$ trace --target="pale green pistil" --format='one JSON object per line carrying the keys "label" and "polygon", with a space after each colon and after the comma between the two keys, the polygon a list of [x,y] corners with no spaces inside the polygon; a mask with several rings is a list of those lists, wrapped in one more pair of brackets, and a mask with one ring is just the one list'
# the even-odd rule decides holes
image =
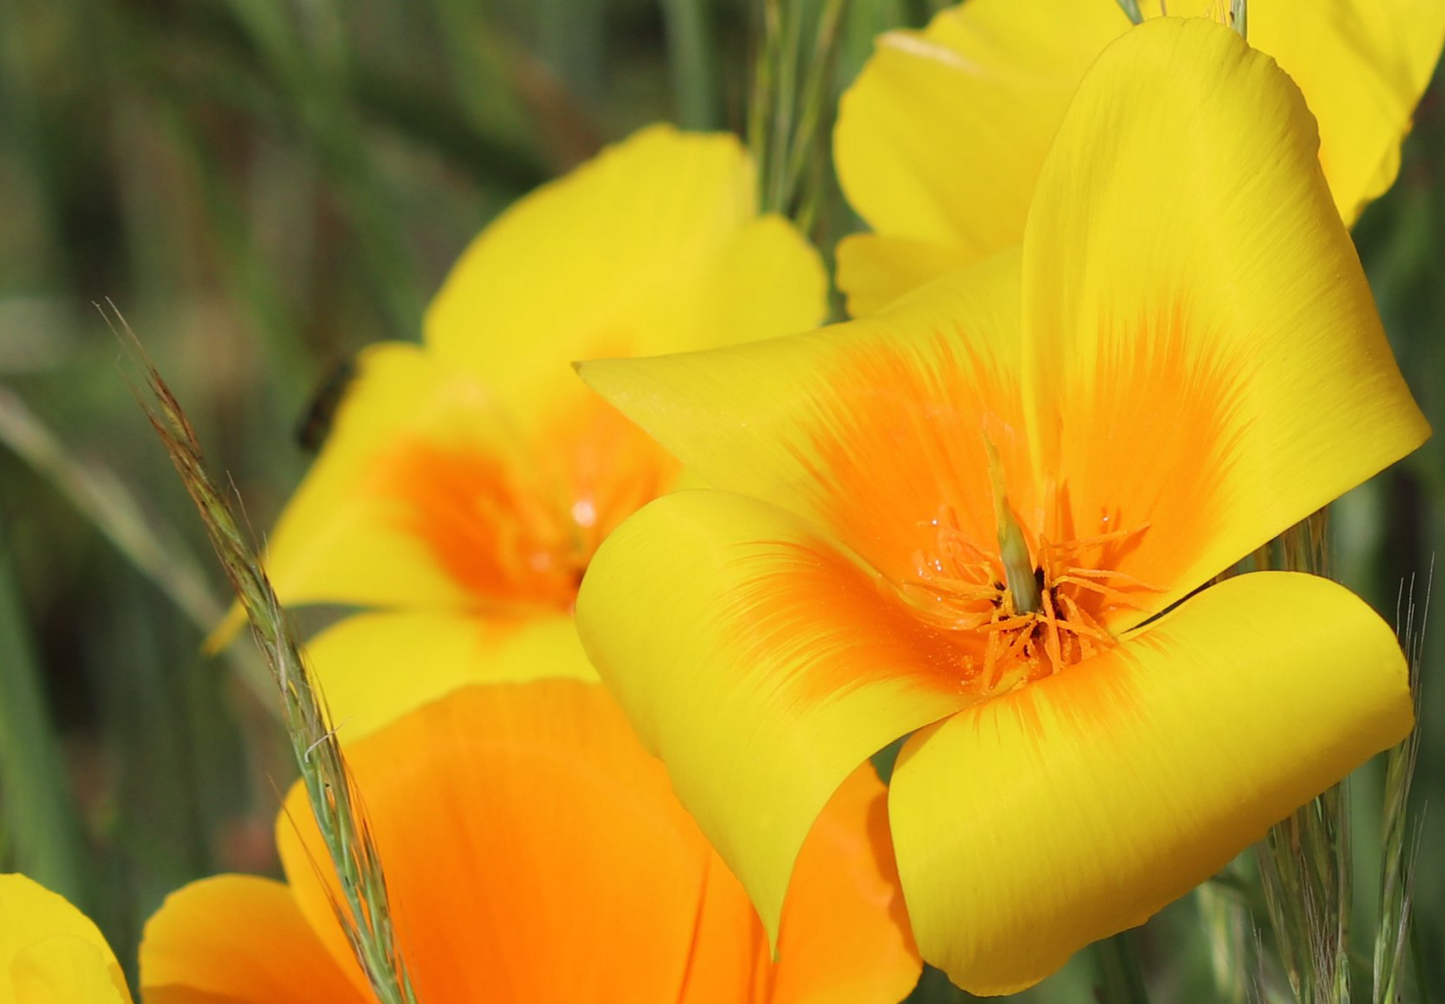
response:
{"label": "pale green pistil", "polygon": [[1005,572],[1006,582],[1015,613],[1022,614],[1042,611],[1041,590],[1021,528],[1008,509],[1006,502],[1002,500],[998,535],[1001,557]]}
{"label": "pale green pistil", "polygon": [[1000,554],[1005,573],[1005,581],[1015,614],[1035,613],[1043,609],[1040,585],[1022,529],[1013,515],[1007,501],[1001,460],[993,443],[985,436],[985,445],[989,461],[990,479],[994,499]]}

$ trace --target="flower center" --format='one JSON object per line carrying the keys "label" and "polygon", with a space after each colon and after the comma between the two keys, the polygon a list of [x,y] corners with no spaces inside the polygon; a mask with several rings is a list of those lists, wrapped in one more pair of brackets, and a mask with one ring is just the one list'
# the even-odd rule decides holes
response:
{"label": "flower center", "polygon": [[675,466],[663,452],[611,408],[600,403],[580,410],[547,428],[525,449],[463,441],[444,445],[417,439],[399,445],[384,459],[376,489],[393,507],[398,525],[425,545],[439,567],[485,608],[526,610],[541,606],[570,611],[585,569],[600,542],[618,523],[659,493]]}
{"label": "flower center", "polygon": [[935,532],[936,548],[917,557],[918,574],[900,584],[899,590],[921,618],[933,627],[955,635],[960,644],[964,680],[990,694],[1000,694],[1048,676],[1116,644],[1103,619],[1106,612],[1120,608],[1141,609],[1134,594],[1161,591],[1115,569],[1100,567],[1088,558],[1145,532],[1147,525],[1056,543],[1039,534],[1030,549],[1022,528],[1009,512],[1000,526],[998,551],[981,548],[964,534],[949,511],[927,523]]}

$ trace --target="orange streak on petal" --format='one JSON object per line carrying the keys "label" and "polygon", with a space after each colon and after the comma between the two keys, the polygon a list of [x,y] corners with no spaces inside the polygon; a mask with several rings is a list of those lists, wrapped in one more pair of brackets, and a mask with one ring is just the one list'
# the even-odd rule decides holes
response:
{"label": "orange streak on petal", "polygon": [[[738,610],[723,612],[726,620],[747,626],[747,635],[739,640],[761,662],[794,667],[795,679],[787,681],[807,700],[825,700],[878,681],[901,681],[923,689],[952,694],[965,693],[982,685],[984,639],[972,632],[950,632],[928,625],[903,601],[890,584],[822,542],[811,544],[785,541],[770,545],[765,557],[758,558],[759,572],[736,591],[732,600]],[[846,651],[856,644],[857,630],[864,624],[871,642],[864,658],[836,658],[834,650]]]}
{"label": "orange streak on petal", "polygon": [[1075,542],[1071,552],[1055,561],[1060,574],[1070,567],[1111,572],[1093,587],[1077,581],[1067,588],[1074,601],[1095,620],[1114,625],[1158,609],[1161,595],[1201,584],[1180,581],[1229,514],[1231,500],[1222,493],[1242,428],[1239,413],[1245,377],[1239,362],[1209,354],[1204,346],[1222,341],[1193,330],[1187,306],[1177,305],[1158,316],[1102,319],[1094,358],[1081,367],[1066,360],[1040,360],[1040,366],[1056,365],[1060,376],[1044,385],[1056,387],[1057,454],[1045,453],[1042,469],[1059,472],[1054,506],[1046,514],[1047,536],[1056,542]]}
{"label": "orange streak on petal", "polygon": [[946,545],[940,533],[955,534],[964,546],[996,554],[995,504],[990,485],[986,438],[999,452],[1011,504],[1025,513],[1033,495],[1026,458],[1026,443],[1017,379],[983,352],[939,334],[925,355],[905,344],[884,342],[858,345],[826,377],[831,392],[820,400],[811,435],[811,454],[804,456],[818,484],[818,507],[845,542],[897,584],[921,575]]}

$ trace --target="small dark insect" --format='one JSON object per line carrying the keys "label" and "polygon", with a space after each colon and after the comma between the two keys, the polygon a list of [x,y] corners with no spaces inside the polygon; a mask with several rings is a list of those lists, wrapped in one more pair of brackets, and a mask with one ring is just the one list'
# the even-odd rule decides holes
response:
{"label": "small dark insect", "polygon": [[357,368],[354,358],[344,358],[334,364],[319,383],[295,430],[295,438],[300,447],[310,453],[318,452],[329,434],[338,408],[356,374]]}

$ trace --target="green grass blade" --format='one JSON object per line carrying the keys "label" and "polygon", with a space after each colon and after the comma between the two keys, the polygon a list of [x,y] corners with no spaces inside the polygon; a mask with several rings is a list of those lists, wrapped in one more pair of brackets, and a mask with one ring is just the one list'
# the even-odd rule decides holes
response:
{"label": "green grass blade", "polygon": [[4,538],[0,536],[0,865],[22,871],[48,888],[83,906],[86,900],[81,833],[57,739],[52,730],[38,668],[23,621],[21,606]]}

